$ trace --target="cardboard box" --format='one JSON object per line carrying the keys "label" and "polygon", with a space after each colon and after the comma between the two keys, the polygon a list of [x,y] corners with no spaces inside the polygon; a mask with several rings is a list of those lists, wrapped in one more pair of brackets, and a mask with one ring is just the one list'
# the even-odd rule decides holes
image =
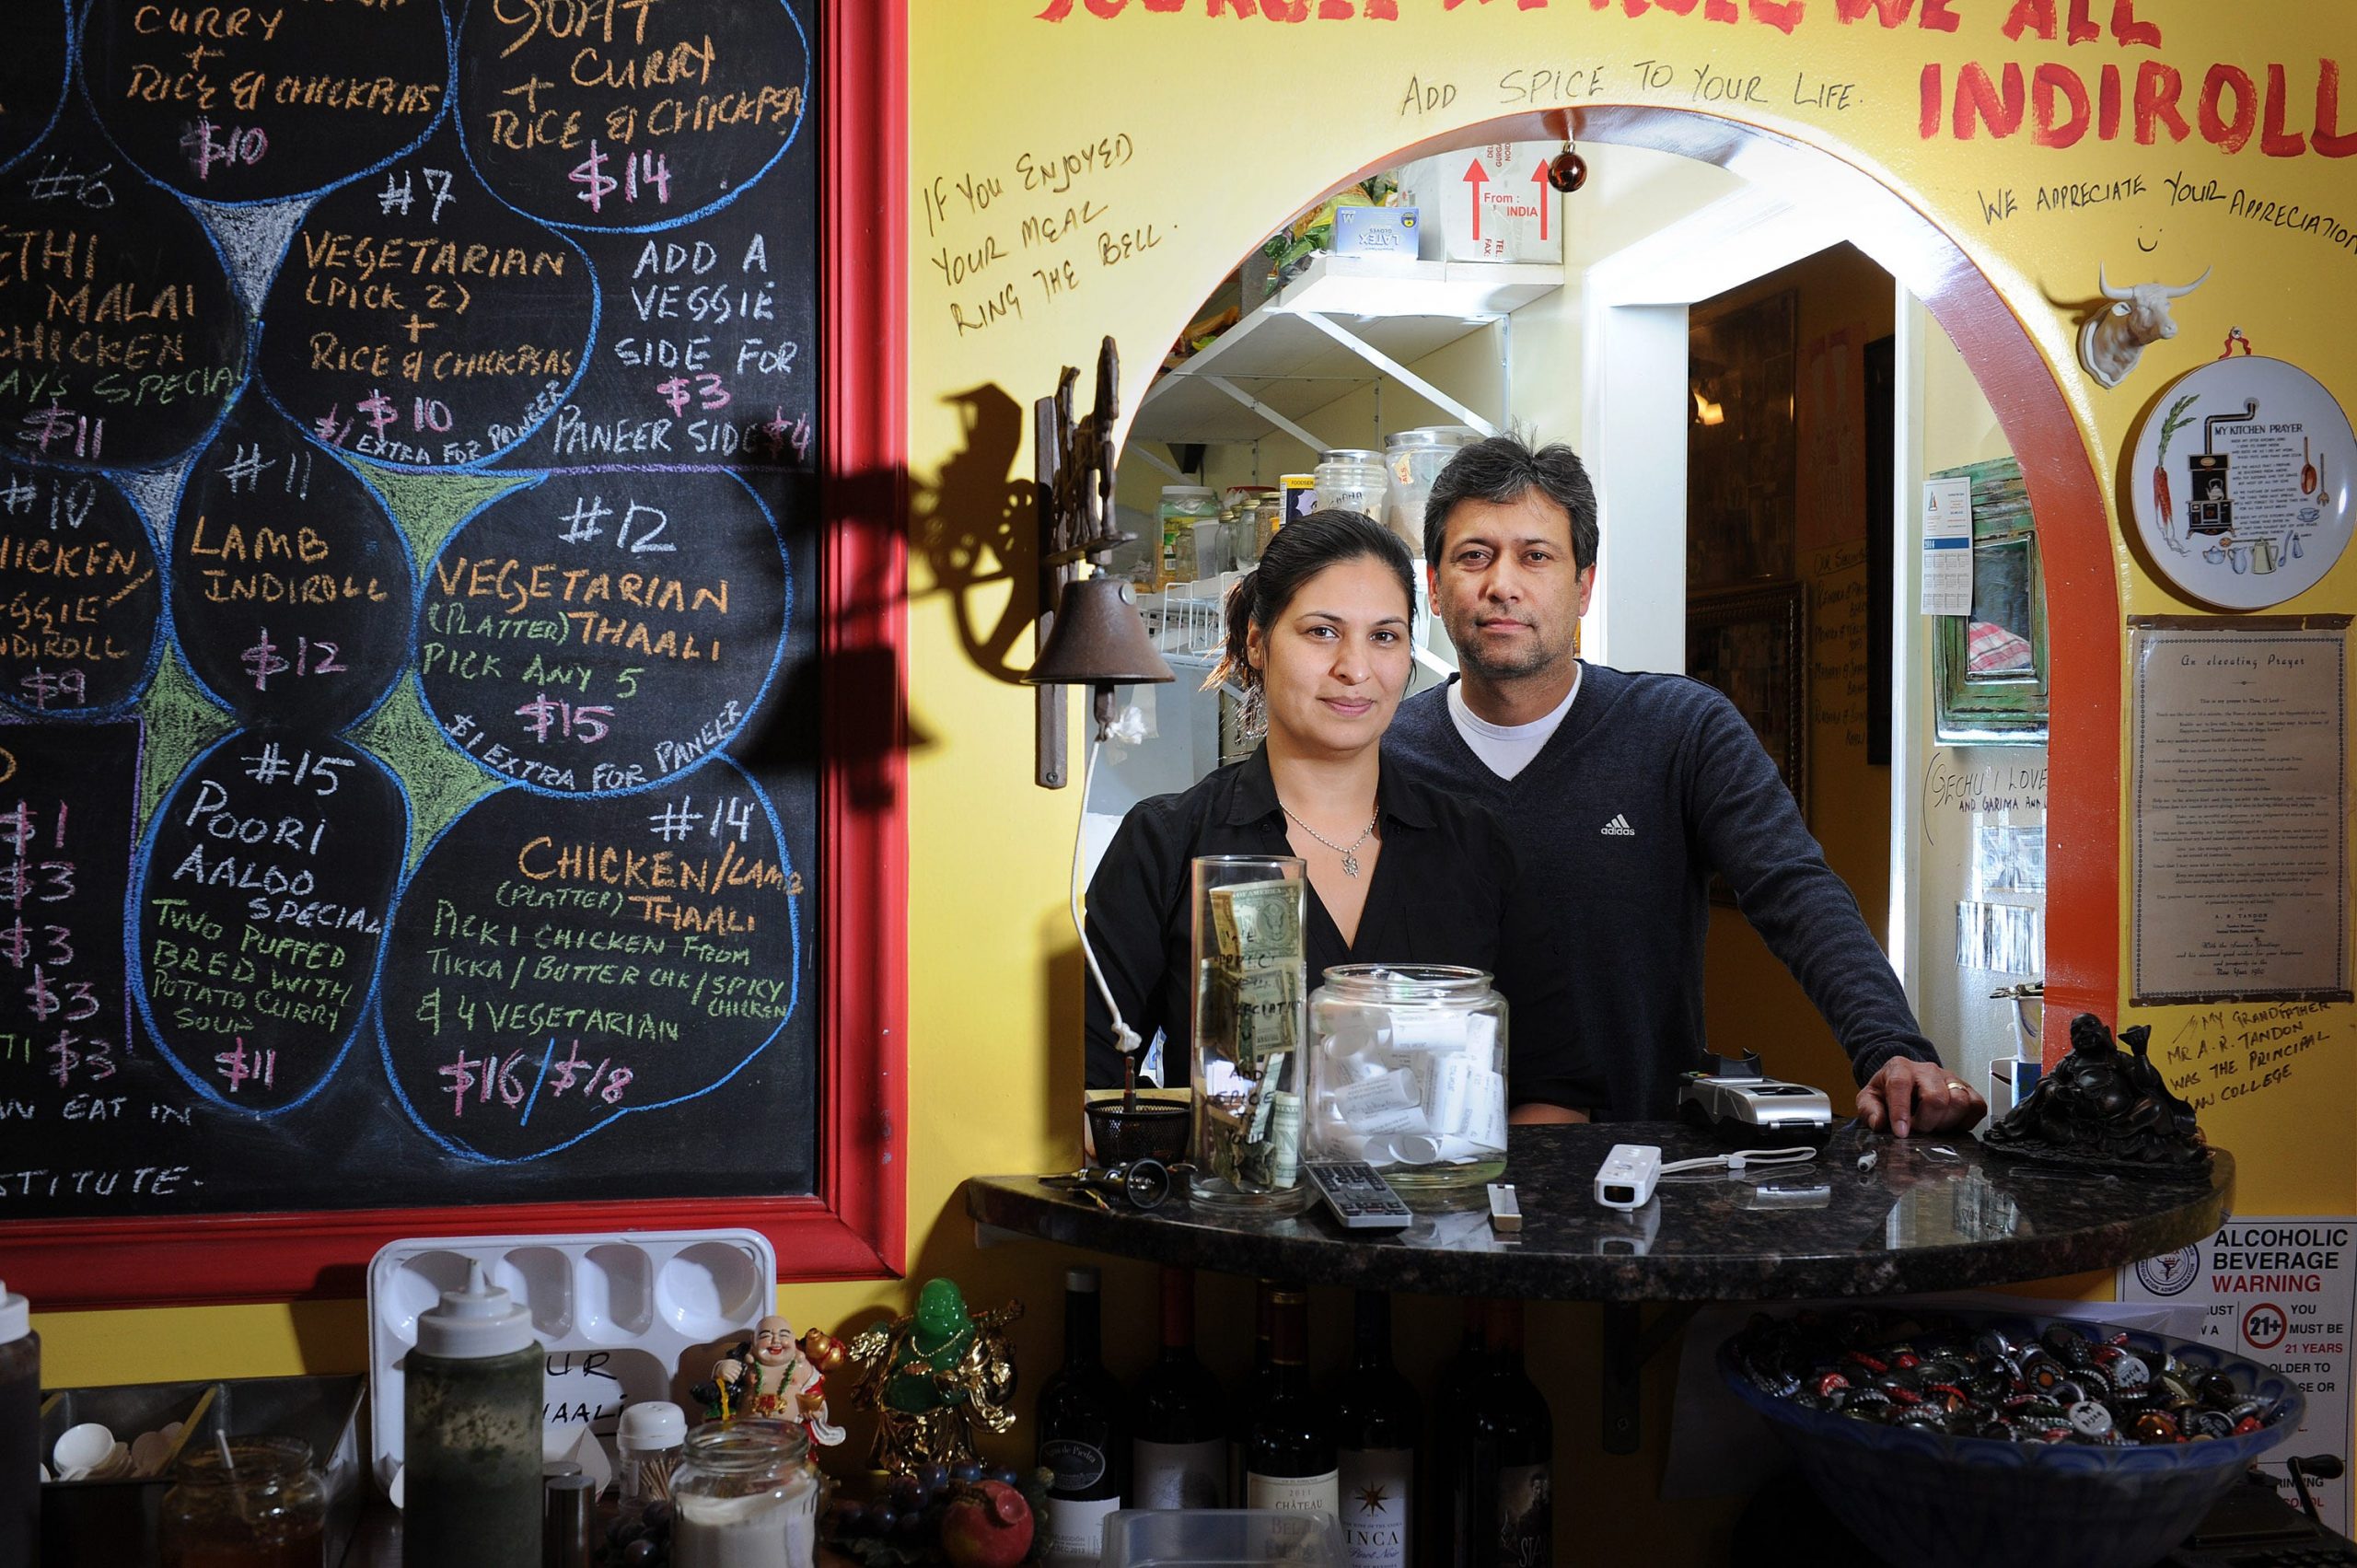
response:
{"label": "cardboard box", "polygon": [[1377,207],[1341,206],[1334,211],[1333,249],[1336,253],[1387,256],[1406,260],[1420,259],[1420,213],[1415,207]]}
{"label": "cardboard box", "polygon": [[1494,144],[1418,160],[1400,171],[1401,200],[1414,203],[1421,215],[1421,260],[1560,263],[1563,258],[1562,196],[1547,183],[1544,169],[1556,148],[1543,144]]}

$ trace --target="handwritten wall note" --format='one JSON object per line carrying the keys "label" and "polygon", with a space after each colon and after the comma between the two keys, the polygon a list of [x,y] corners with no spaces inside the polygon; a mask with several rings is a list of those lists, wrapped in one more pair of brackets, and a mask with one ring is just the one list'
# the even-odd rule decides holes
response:
{"label": "handwritten wall note", "polygon": [[2252,998],[2349,999],[2349,890],[2346,878],[2346,622],[2324,630],[2251,618],[2231,622],[2131,624],[2134,681],[2132,1002],[2136,1005]]}

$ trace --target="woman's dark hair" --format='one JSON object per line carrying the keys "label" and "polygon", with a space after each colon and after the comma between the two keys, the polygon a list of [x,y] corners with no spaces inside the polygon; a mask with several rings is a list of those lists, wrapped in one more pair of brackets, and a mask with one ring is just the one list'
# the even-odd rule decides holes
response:
{"label": "woman's dark hair", "polygon": [[1360,558],[1371,558],[1391,570],[1411,611],[1416,600],[1412,558],[1405,543],[1386,527],[1362,513],[1324,509],[1281,528],[1271,538],[1254,570],[1244,575],[1230,590],[1225,606],[1226,636],[1223,657],[1205,682],[1207,689],[1232,678],[1248,691],[1260,679],[1247,657],[1248,630],[1256,625],[1265,629],[1282,616],[1304,584],[1329,567]]}
{"label": "woman's dark hair", "polygon": [[1446,519],[1455,506],[1467,499],[1510,505],[1534,488],[1563,509],[1569,517],[1575,569],[1584,572],[1595,564],[1599,542],[1598,511],[1593,484],[1580,459],[1568,445],[1550,444],[1535,450],[1514,436],[1498,436],[1465,447],[1442,470],[1428,495],[1423,518],[1425,559],[1438,566],[1443,555]]}

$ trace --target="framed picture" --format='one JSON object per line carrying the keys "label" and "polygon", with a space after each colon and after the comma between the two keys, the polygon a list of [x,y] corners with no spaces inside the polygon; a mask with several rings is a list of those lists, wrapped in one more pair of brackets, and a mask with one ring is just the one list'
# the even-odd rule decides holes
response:
{"label": "framed picture", "polygon": [[2035,525],[2017,462],[2008,458],[1946,470],[1932,477],[1965,477],[1971,485],[1973,607],[1969,616],[1940,616],[1933,641],[1936,737],[1943,742],[2043,745],[2049,737],[2048,645],[2044,587]]}
{"label": "framed picture", "polygon": [[[1801,583],[1790,582],[1688,597],[1686,672],[1724,693],[1747,721],[1794,796],[1805,821],[1808,816],[1807,759],[1809,666],[1806,661],[1806,594]],[[1713,878],[1713,901],[1733,903],[1733,894],[1722,879]]]}

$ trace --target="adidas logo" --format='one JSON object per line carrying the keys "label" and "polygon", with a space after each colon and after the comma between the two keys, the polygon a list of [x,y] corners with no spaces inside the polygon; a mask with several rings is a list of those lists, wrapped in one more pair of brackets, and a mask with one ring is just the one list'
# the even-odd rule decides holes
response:
{"label": "adidas logo", "polygon": [[1636,836],[1634,830],[1627,822],[1624,815],[1616,814],[1614,818],[1602,828],[1601,832],[1604,836],[1615,836],[1632,837]]}

